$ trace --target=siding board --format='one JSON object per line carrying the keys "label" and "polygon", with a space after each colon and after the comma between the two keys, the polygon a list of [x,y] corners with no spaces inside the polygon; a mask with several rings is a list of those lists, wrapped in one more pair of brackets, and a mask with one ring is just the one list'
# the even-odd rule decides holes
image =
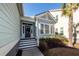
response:
{"label": "siding board", "polygon": [[[18,40],[19,42],[20,36],[20,19],[18,11],[16,4],[9,3],[11,4],[8,3],[6,4],[7,3],[3,4],[1,2],[0,7],[0,55],[6,55],[12,48],[17,42]],[[9,43],[10,45],[12,42],[12,46],[10,47]],[[2,53],[1,51],[3,51],[1,50],[6,51]],[[8,45],[9,45],[9,46],[8,47]],[[6,49],[6,47],[7,47],[7,48]],[[3,48],[4,48],[4,49],[3,50]],[[8,48],[9,48],[9,49],[8,50]]]}

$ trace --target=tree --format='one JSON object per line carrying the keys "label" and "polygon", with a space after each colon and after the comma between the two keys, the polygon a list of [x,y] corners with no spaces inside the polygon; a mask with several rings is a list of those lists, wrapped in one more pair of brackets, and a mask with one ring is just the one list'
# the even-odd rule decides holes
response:
{"label": "tree", "polygon": [[70,44],[72,44],[73,31],[73,12],[74,12],[78,9],[79,5],[79,3],[66,3],[68,4],[64,3],[62,9],[62,15],[68,16],[69,18],[69,24],[68,22],[69,29],[68,27],[69,34],[69,38],[71,42]]}
{"label": "tree", "polygon": [[77,30],[76,30],[79,25],[79,23],[75,24],[73,24],[74,34],[73,33],[74,38],[73,47],[75,43],[76,45],[77,35]]}

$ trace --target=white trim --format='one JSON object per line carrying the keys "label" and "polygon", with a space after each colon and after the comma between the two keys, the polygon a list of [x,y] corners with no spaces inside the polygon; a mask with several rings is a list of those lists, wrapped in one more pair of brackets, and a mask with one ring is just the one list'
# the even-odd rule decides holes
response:
{"label": "white trim", "polygon": [[[24,24],[21,25],[21,37],[23,39],[25,38],[25,25]],[[23,31],[23,26],[24,26],[24,31]],[[24,33],[23,32],[24,32]]]}
{"label": "white trim", "polygon": [[36,28],[36,36],[37,42],[37,46],[39,46],[39,23],[37,17],[36,20],[35,24]]}
{"label": "white trim", "polygon": [[38,19],[49,21],[47,22],[54,21],[52,18],[52,20],[44,18],[37,17],[40,18]]}
{"label": "white trim", "polygon": [[21,17],[21,20],[32,22],[35,22],[35,19],[30,17]]}
{"label": "white trim", "polygon": [[[35,16],[38,18],[43,20],[46,19],[46,20],[56,22],[56,21],[53,15],[49,12],[44,12],[46,13],[43,13]],[[46,15],[46,14],[51,17],[52,20],[50,20],[47,18],[48,19],[44,18],[41,18],[41,16]]]}
{"label": "white trim", "polygon": [[49,34],[51,34],[51,24],[49,24]]}
{"label": "white trim", "polygon": [[40,17],[41,19],[41,16],[45,15],[50,12],[44,12],[46,13],[41,13],[35,16],[39,18]]}
{"label": "white trim", "polygon": [[31,38],[35,38],[34,37],[33,29],[34,30],[33,24],[30,29],[31,33]]}

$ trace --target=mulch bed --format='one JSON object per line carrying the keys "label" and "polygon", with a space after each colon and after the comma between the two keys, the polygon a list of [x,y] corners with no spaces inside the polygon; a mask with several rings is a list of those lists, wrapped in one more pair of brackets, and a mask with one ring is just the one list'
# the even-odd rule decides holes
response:
{"label": "mulch bed", "polygon": [[79,56],[79,49],[77,49],[69,47],[60,47],[56,48],[49,49],[46,51],[42,53],[46,56]]}

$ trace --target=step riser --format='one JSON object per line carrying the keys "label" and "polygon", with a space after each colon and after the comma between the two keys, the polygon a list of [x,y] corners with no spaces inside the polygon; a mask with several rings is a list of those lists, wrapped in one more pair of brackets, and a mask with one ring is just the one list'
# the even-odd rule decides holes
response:
{"label": "step riser", "polygon": [[25,40],[20,41],[22,40],[19,41],[22,42],[36,42],[36,40],[27,40],[29,41]]}
{"label": "step riser", "polygon": [[32,43],[34,44],[22,44],[18,46],[25,46],[36,45],[36,43]]}
{"label": "step riser", "polygon": [[20,44],[19,47],[25,46],[29,46],[36,45],[36,43],[32,43],[30,44]]}
{"label": "step riser", "polygon": [[21,42],[18,44],[26,44],[35,43],[37,42]]}
{"label": "step riser", "polygon": [[22,41],[36,41],[34,40],[19,40]]}
{"label": "step riser", "polygon": [[35,41],[19,41],[22,42],[37,42]]}
{"label": "step riser", "polygon": [[30,44],[37,44],[35,43],[26,43],[28,44],[24,43],[20,43],[19,45],[21,45],[25,44],[23,45],[27,44],[25,45]]}
{"label": "step riser", "polygon": [[35,45],[31,46],[29,46],[19,47],[19,49],[25,49],[37,46]]}
{"label": "step riser", "polygon": [[32,45],[30,46],[20,46],[20,48],[23,47],[27,47],[38,46],[36,45]]}

